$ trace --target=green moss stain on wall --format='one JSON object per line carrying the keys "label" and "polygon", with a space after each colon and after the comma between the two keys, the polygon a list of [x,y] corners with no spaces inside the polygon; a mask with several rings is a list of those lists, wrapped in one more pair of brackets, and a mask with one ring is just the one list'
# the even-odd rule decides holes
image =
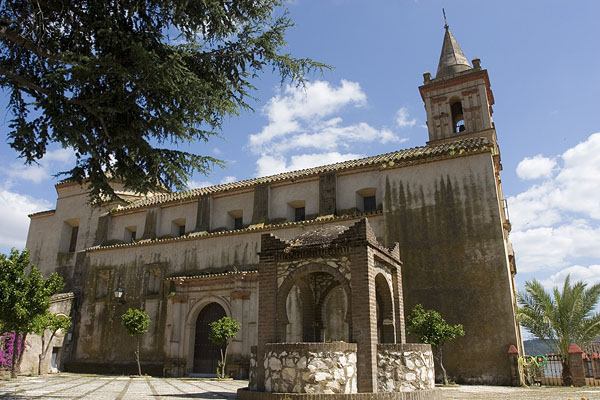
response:
{"label": "green moss stain on wall", "polygon": [[144,228],[144,232],[142,238],[143,239],[152,239],[156,238],[157,234],[158,215],[160,211],[160,207],[155,207],[147,210],[146,215]]}
{"label": "green moss stain on wall", "polygon": [[445,347],[444,363],[455,380],[474,383],[479,382],[509,384],[510,379],[506,352],[510,344],[516,343],[514,320],[500,218],[493,179],[486,180],[484,175],[467,174],[458,178],[442,172],[434,181],[404,181],[399,176],[386,177],[384,188],[384,221],[385,241],[388,246],[399,241],[403,270],[403,284],[406,315],[418,302],[426,308],[437,309],[450,324],[462,323],[465,327],[466,336],[452,342]]}

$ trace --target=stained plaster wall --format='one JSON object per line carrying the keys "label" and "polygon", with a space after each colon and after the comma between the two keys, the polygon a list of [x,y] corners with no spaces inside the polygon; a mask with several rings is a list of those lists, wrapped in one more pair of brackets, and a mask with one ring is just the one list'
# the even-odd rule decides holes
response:
{"label": "stained plaster wall", "polygon": [[242,193],[237,193],[234,195],[228,195],[214,196],[212,202],[212,208],[210,225],[211,229],[224,228],[233,229],[233,218],[228,213],[233,210],[243,210],[243,215],[242,216],[244,225],[249,225],[251,222],[253,214],[253,203],[254,195],[253,191],[249,191]]}
{"label": "stained plaster wall", "polygon": [[[58,196],[55,212],[51,215],[35,216],[31,219],[26,245],[30,252],[31,262],[41,270],[44,276],[56,271],[62,276],[66,284],[65,290],[71,291],[77,258],[77,253],[93,245],[98,224],[98,217],[107,211],[108,206],[100,208],[96,207],[90,207],[88,203],[89,199],[85,189],[78,185],[68,185],[57,188]],[[64,221],[78,221],[78,232],[75,252],[69,252],[69,243],[71,236],[71,226]]]}
{"label": "stained plaster wall", "polygon": [[125,232],[126,228],[134,226],[136,229],[136,238],[141,238],[143,234],[146,217],[146,210],[139,210],[139,211],[115,217],[110,217],[109,228],[107,235],[107,240],[123,240],[127,242]]}
{"label": "stained plaster wall", "polygon": [[376,203],[381,205],[381,187],[381,174],[376,170],[374,171],[365,171],[361,173],[339,174],[337,177],[337,208],[338,212],[349,209],[356,208],[362,211],[363,205],[357,202],[357,191],[367,188],[376,188]]}
{"label": "stained plaster wall", "polygon": [[173,235],[173,220],[185,220],[185,232],[187,233],[193,231],[195,227],[197,211],[197,202],[193,202],[185,203],[180,205],[176,204],[161,208],[160,219],[158,226],[157,236],[161,237],[165,235],[177,236],[177,234]]}
{"label": "stained plaster wall", "polygon": [[272,184],[270,194],[270,208],[269,213],[270,219],[279,219],[284,218],[291,221],[294,221],[294,209],[288,204],[295,201],[305,201],[305,216],[318,215],[319,200],[318,196],[319,186],[319,182],[316,178],[310,181],[300,182],[276,186]]}
{"label": "stained plaster wall", "polygon": [[387,171],[381,175],[385,179],[384,202],[385,236],[387,245],[399,241],[401,258],[403,262],[403,283],[406,314],[418,303],[438,311],[451,324],[462,323],[467,336],[451,341],[444,349],[444,363],[452,378],[458,382],[498,384],[511,384],[506,352],[510,344],[518,343],[513,306],[513,292],[500,216],[501,210],[497,196],[491,154],[483,154]]}

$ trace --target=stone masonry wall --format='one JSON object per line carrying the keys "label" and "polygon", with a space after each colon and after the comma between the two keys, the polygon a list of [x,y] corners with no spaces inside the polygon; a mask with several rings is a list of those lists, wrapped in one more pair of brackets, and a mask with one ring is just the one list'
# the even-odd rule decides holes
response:
{"label": "stone masonry wall", "polygon": [[[356,344],[340,342],[332,343],[288,343],[266,344],[265,349],[265,392],[317,394],[357,393],[356,378]],[[253,382],[249,382],[252,389]]]}
{"label": "stone masonry wall", "polygon": [[420,344],[378,344],[378,366],[377,370],[378,392],[406,392],[429,389],[435,388],[435,379],[433,353],[430,345]]}

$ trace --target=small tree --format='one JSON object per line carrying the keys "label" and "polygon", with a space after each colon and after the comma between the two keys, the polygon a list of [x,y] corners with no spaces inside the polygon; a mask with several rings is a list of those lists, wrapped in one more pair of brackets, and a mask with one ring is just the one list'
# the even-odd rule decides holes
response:
{"label": "small tree", "polygon": [[[56,315],[47,311],[46,313],[37,317],[34,321],[32,331],[41,337],[41,351],[39,355],[38,375],[42,375],[42,365],[55,334],[61,329],[66,329],[71,326],[72,322],[69,316],[61,315]],[[51,334],[46,344],[46,330],[50,330]]]}
{"label": "small tree", "polygon": [[217,376],[221,378],[225,378],[225,369],[227,350],[230,340],[236,336],[240,329],[240,325],[239,322],[228,317],[224,317],[216,321],[210,323],[210,327],[209,340],[215,344],[221,346],[221,360],[219,363],[219,367],[221,367],[221,372],[217,367]]}
{"label": "small tree", "polygon": [[437,311],[433,310],[424,310],[421,304],[417,304],[413,309],[407,320],[407,328],[408,332],[416,335],[420,342],[431,345],[433,349],[435,357],[438,361],[443,375],[443,383],[448,385],[448,380],[446,371],[443,365],[442,356],[442,348],[445,343],[459,336],[464,336],[463,326],[459,324],[452,326],[445,321]]}
{"label": "small tree", "polygon": [[34,265],[30,265],[28,249],[23,250],[20,254],[16,249],[12,249],[10,255],[0,254],[0,324],[5,331],[13,332],[15,339],[13,343],[17,343],[17,339],[20,335],[19,349],[14,348],[12,353],[11,370],[11,378],[17,378],[16,373],[22,357],[27,333],[33,331],[35,320],[48,311],[51,297],[60,291],[64,285],[62,279],[55,273],[51,274],[47,279],[43,279],[42,274]]}
{"label": "small tree", "polygon": [[150,319],[147,313],[141,310],[137,309],[130,309],[122,316],[122,324],[125,329],[129,335],[133,336],[137,336],[137,344],[135,353],[138,369],[138,374],[141,375],[141,369],[139,356],[140,354],[140,345],[141,335],[147,332]]}

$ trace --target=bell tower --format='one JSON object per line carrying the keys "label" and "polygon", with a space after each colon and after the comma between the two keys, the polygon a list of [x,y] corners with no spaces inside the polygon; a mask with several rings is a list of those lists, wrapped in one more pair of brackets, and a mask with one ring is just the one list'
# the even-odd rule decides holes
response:
{"label": "bell tower", "polygon": [[462,138],[485,136],[491,139],[492,143],[496,143],[496,138],[494,126],[492,119],[492,107],[494,100],[487,71],[481,68],[480,59],[474,58],[471,66],[451,32],[449,26],[445,24],[445,33],[436,76],[432,78],[429,72],[424,73],[424,84],[419,89],[426,109],[429,138],[428,144],[454,140]]}

